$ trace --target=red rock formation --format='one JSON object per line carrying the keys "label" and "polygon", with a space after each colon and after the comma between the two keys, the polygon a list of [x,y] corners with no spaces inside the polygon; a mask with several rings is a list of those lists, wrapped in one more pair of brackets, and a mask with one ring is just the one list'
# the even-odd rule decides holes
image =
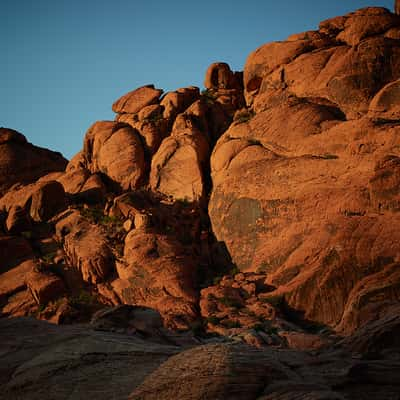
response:
{"label": "red rock formation", "polygon": [[27,142],[25,136],[11,129],[0,128],[0,198],[12,186],[17,183],[28,183],[33,182],[42,176],[53,171],[64,171],[68,161],[64,159],[61,154],[35,146]]}
{"label": "red rock formation", "polygon": [[[162,91],[151,86],[140,87],[113,103],[116,121],[95,122],[85,135],[83,150],[66,165],[59,156],[28,144],[23,136],[14,131],[1,129],[0,173],[10,171],[17,159],[55,159],[48,168],[38,161],[36,173],[10,172],[10,182],[0,180],[0,254],[4,260],[0,270],[2,312],[9,316],[31,314],[57,322],[88,319],[100,304],[151,307],[161,314],[168,327],[227,335],[256,347],[277,346],[311,349],[330,344],[336,337],[317,331],[325,326],[347,336],[375,320],[386,321],[386,313],[398,306],[400,285],[399,264],[400,157],[399,148],[400,17],[383,8],[371,7],[321,22],[318,30],[292,35],[285,41],[263,45],[248,57],[243,74],[232,71],[226,63],[214,63],[207,69],[204,92],[193,86],[170,92],[161,98]],[[21,251],[21,258],[7,253]]]}
{"label": "red rock formation", "polygon": [[399,41],[384,39],[385,32],[399,26],[400,20],[385,9],[368,8],[321,23],[319,31],[291,37],[288,41],[264,45],[249,56],[244,72],[245,93],[248,104],[254,107],[255,115],[233,124],[215,146],[211,161],[213,188],[209,209],[213,229],[218,239],[225,242],[234,262],[243,270],[265,272],[268,282],[277,287],[276,294],[284,296],[290,307],[303,311],[305,318],[333,326],[338,325],[348,333],[380,314],[385,306],[360,306],[372,303],[373,296],[379,294],[385,304],[397,303],[398,276],[390,274],[400,253],[398,233],[393,224],[398,218],[397,162],[398,148],[397,84],[400,59]]}
{"label": "red rock formation", "polygon": [[112,108],[114,112],[119,113],[127,113],[134,114],[140,111],[144,107],[153,104],[157,103],[159,98],[162,93],[162,90],[155,89],[153,85],[148,85],[134,90],[126,94],[119,99],[113,104]]}
{"label": "red rock formation", "polygon": [[177,241],[164,235],[157,234],[136,229],[130,232],[125,239],[124,260],[117,264],[118,280],[112,282],[112,286],[124,304],[135,304],[155,308],[160,312],[167,326],[177,328],[187,327],[196,317],[195,304],[197,299],[194,281],[196,270],[193,260],[184,250],[181,244]]}
{"label": "red rock formation", "polygon": [[138,133],[128,125],[109,121],[104,121],[93,124],[86,134],[84,142],[84,148],[83,152],[86,163],[86,167],[93,173],[99,172],[103,173],[125,190],[136,189],[141,185],[144,172],[146,168],[145,163],[143,147]]}
{"label": "red rock formation", "polygon": [[70,265],[76,268],[81,272],[83,280],[89,283],[95,284],[104,281],[114,268],[114,257],[110,247],[100,227],[92,224],[84,218],[76,211],[72,211],[65,214],[56,224],[56,228],[58,240],[64,244],[64,248]]}

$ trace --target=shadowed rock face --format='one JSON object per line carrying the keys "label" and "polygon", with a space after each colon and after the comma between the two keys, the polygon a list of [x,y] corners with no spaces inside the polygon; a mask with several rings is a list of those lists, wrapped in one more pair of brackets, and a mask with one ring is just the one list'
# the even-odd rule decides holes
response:
{"label": "shadowed rock face", "polygon": [[241,344],[230,342],[201,345],[170,345],[167,332],[156,338],[143,339],[140,333],[121,334],[106,329],[105,322],[115,324],[122,315],[127,319],[121,323],[136,324],[141,332],[148,327],[160,329],[159,321],[154,326],[154,314],[150,323],[143,325],[146,318],[139,307],[121,307],[99,314],[95,321],[96,330],[87,325],[58,326],[28,318],[0,319],[0,348],[2,355],[0,380],[1,398],[9,400],[25,399],[59,400],[67,398],[73,400],[92,395],[97,399],[165,400],[176,399],[231,399],[244,400],[277,399],[281,400],[304,399],[311,400],[361,398],[368,400],[376,398],[387,400],[395,399],[399,389],[399,371],[398,347],[392,347],[395,343],[386,342],[386,349],[391,349],[391,354],[381,355],[371,353],[362,360],[351,351],[362,351],[366,339],[370,348],[376,351],[386,335],[399,325],[399,314],[392,314],[391,318],[381,322],[379,330],[376,323],[365,327],[364,333],[348,339],[344,346],[346,350],[338,351],[333,349],[314,353],[270,348],[260,350]]}
{"label": "shadowed rock face", "polygon": [[0,399],[14,400],[22,398],[31,400],[42,399],[55,400],[68,399],[81,399],[83,394],[98,399],[126,399],[135,387],[162,362],[177,352],[177,348],[144,341],[138,338],[105,332],[93,331],[86,326],[65,326],[61,328],[44,322],[26,319],[0,320],[0,345],[2,356],[0,385],[1,389]]}
{"label": "shadowed rock face", "polygon": [[0,197],[13,185],[17,183],[22,183],[24,184],[32,182],[52,171],[63,171],[67,164],[67,160],[63,158],[61,154],[35,146],[29,143],[23,135],[14,130],[5,128],[0,128]]}

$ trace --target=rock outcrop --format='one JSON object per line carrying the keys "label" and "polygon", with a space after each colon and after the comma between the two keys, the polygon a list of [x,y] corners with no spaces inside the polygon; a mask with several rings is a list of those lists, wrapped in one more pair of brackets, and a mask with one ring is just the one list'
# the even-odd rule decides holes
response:
{"label": "rock outcrop", "polygon": [[83,154],[88,169],[93,173],[99,172],[104,174],[117,184],[124,190],[128,190],[137,189],[142,184],[143,176],[145,169],[144,150],[138,132],[128,125],[109,121],[101,121],[94,124],[85,135]]}
{"label": "rock outcrop", "polygon": [[23,135],[14,130],[5,128],[0,128],[0,196],[4,195],[7,190],[15,184],[20,183],[24,184],[33,182],[42,176],[53,171],[63,171],[67,164],[67,160],[63,158],[61,154],[35,146],[28,142]]}
{"label": "rock outcrop", "polygon": [[398,68],[393,66],[400,64],[399,40],[385,39],[384,33],[400,24],[399,18],[383,8],[366,8],[347,15],[322,22],[319,30],[290,37],[287,41],[264,45],[249,56],[244,71],[245,97],[253,112],[246,120],[236,122],[224,133],[215,146],[211,160],[213,187],[209,207],[211,222],[218,240],[225,242],[234,262],[241,270],[265,273],[268,283],[276,288],[274,295],[283,297],[288,306],[303,313],[304,318],[352,332],[369,320],[375,320],[379,307],[372,312],[372,296],[380,296],[386,305],[398,302],[395,288],[399,282],[394,273],[400,250],[393,222],[397,220],[397,167],[398,147],[397,92]]}
{"label": "rock outcrop", "polygon": [[79,212],[74,211],[70,212],[67,211],[66,215],[56,225],[56,229],[58,240],[63,243],[64,249],[70,265],[78,269],[82,275],[83,280],[93,284],[104,281],[107,276],[114,270],[114,256],[105,236],[100,228],[82,217]]}
{"label": "rock outcrop", "polygon": [[[380,7],[369,7],[321,22],[317,30],[293,35],[284,41],[265,44],[249,55],[243,72],[233,72],[227,63],[216,62],[207,69],[203,91],[193,85],[166,93],[150,84],[129,92],[114,103],[115,121],[96,121],[86,133],[82,150],[67,164],[60,154],[32,146],[18,131],[0,128],[0,367],[0,399],[78,399],[83,397],[126,399],[241,399],[245,400],[336,399],[397,399],[399,391],[400,215],[400,19],[397,1],[394,14]],[[80,323],[63,328],[15,317],[30,316],[61,325]]]}
{"label": "rock outcrop", "polygon": [[124,260],[116,265],[119,279],[111,283],[113,288],[123,303],[150,307],[159,310],[167,326],[177,329],[189,326],[196,318],[196,312],[195,307],[197,298],[195,290],[195,279],[196,269],[193,259],[189,254],[185,254],[185,249],[178,241],[167,236],[151,232],[145,232],[136,229],[131,231],[126,237],[124,251]]}

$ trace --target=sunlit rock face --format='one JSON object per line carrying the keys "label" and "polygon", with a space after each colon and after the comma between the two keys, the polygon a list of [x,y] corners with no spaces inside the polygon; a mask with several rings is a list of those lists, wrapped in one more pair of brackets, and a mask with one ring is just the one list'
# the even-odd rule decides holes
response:
{"label": "sunlit rock face", "polygon": [[[349,332],[378,316],[386,306],[399,301],[396,288],[399,284],[398,265],[400,253],[399,233],[395,226],[399,220],[399,148],[398,82],[400,71],[400,40],[385,37],[387,33],[399,28],[399,17],[382,8],[367,8],[322,22],[318,30],[289,37],[286,41],[263,45],[248,57],[244,71],[244,85],[247,104],[254,112],[245,120],[233,123],[217,142],[211,157],[212,191],[209,210],[213,230],[219,240],[225,243],[233,261],[240,270],[264,273],[268,283],[276,288],[275,294],[284,297],[289,306],[304,313],[304,317]],[[374,303],[375,296],[381,296],[383,302]]]}

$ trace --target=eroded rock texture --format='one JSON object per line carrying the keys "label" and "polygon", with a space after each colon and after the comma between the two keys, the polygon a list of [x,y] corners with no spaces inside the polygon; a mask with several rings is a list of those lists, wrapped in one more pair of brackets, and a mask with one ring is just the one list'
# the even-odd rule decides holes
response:
{"label": "eroded rock texture", "polygon": [[0,128],[0,196],[4,194],[12,186],[17,183],[22,183],[24,184],[33,182],[42,176],[53,171],[62,171],[65,169],[67,162],[60,153],[53,152],[49,150],[34,146],[26,140],[25,136],[12,129]]}
{"label": "eroded rock texture", "polygon": [[381,8],[366,8],[347,15],[322,22],[319,30],[293,36],[286,41],[264,45],[249,56],[244,71],[245,97],[254,114],[243,121],[232,124],[215,145],[211,159],[213,186],[209,209],[213,230],[219,240],[224,241],[234,262],[241,270],[265,273],[268,283],[276,288],[275,295],[283,296],[289,307],[302,312],[304,318],[322,323],[349,333],[381,314],[388,304],[398,303],[399,238],[396,222],[399,217],[397,173],[398,147],[397,84],[400,59],[399,41],[385,38],[385,32],[399,25],[398,17]]}
{"label": "eroded rock texture", "polygon": [[[149,84],[129,92],[114,103],[115,121],[96,121],[86,132],[82,150],[68,163],[58,154],[33,146],[17,131],[0,128],[0,399],[79,399],[83,397],[125,399],[244,399],[248,400],[397,399],[399,391],[400,217],[400,19],[397,1],[395,14],[378,7],[369,7],[321,22],[318,30],[292,35],[284,41],[265,44],[249,55],[243,72],[232,71],[227,63],[215,62],[206,71],[204,90],[191,86],[165,93]],[[27,319],[8,319],[28,315],[58,324],[82,323],[62,329]]]}

